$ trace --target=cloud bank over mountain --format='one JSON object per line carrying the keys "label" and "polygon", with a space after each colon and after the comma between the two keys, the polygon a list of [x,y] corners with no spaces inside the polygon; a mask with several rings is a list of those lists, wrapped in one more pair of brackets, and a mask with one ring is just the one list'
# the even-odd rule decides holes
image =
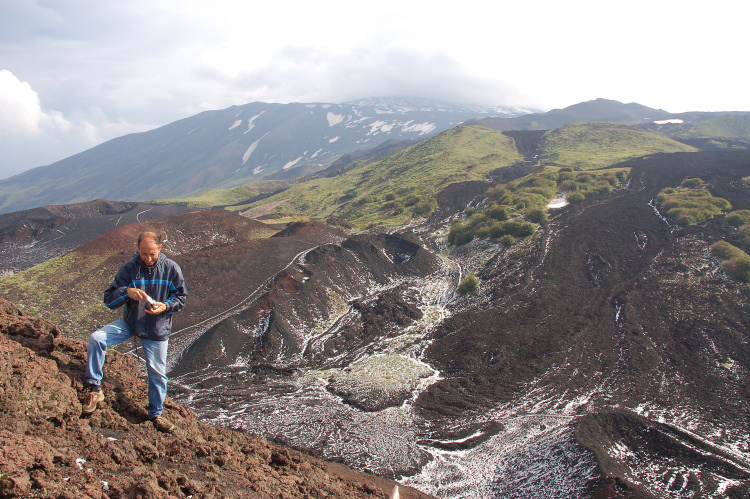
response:
{"label": "cloud bank over mountain", "polygon": [[[459,8],[439,9],[426,2],[380,1],[376,7],[337,1],[320,4],[297,2],[254,5],[232,0],[204,3],[167,0],[156,3],[139,0],[125,4],[92,1],[58,2],[0,0],[0,44],[4,85],[14,87],[4,98],[16,103],[3,110],[0,177],[58,160],[122,134],[151,129],[200,112],[253,102],[341,102],[372,96],[424,97],[462,104],[523,106],[547,109],[601,97],[675,111],[750,110],[739,50],[744,47],[743,4],[723,1],[724,7],[709,10],[672,1],[628,4],[628,8],[585,1],[564,4],[548,1],[526,4],[464,2]],[[720,72],[697,70],[696,61],[707,61]]]}

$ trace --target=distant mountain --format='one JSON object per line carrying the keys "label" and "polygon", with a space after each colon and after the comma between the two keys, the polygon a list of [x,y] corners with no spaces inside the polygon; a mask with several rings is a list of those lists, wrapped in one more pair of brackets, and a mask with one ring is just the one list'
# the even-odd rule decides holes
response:
{"label": "distant mountain", "polygon": [[459,106],[425,100],[387,99],[368,99],[340,104],[314,103],[277,104],[257,102],[216,111],[208,111],[147,132],[123,136],[53,164],[28,171],[0,182],[0,213],[25,209],[43,205],[88,201],[98,199],[147,201],[155,199],[192,196],[212,188],[237,186],[261,179],[292,178],[324,169],[343,155],[377,147],[387,141],[423,139],[455,126],[468,119],[485,116],[516,116],[530,111],[521,108]]}
{"label": "distant mountain", "polygon": [[486,117],[469,120],[468,124],[478,124],[501,131],[516,130],[548,130],[572,123],[585,122],[604,122],[625,123],[633,125],[645,125],[668,120],[678,120],[690,123],[696,123],[709,120],[724,115],[750,115],[750,113],[736,112],[699,112],[673,113],[660,109],[655,109],[635,103],[623,103],[618,101],[599,98],[595,100],[580,103],[561,109],[556,109],[543,113],[536,113],[513,117]]}

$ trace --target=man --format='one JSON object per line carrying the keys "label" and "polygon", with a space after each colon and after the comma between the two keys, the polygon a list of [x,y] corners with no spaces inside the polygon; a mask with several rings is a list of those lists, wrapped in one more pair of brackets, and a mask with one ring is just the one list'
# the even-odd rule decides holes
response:
{"label": "man", "polygon": [[135,336],[141,339],[146,363],[148,378],[148,416],[157,430],[170,433],[176,427],[162,415],[167,386],[166,365],[168,344],[172,323],[172,315],[184,306],[187,293],[181,269],[176,263],[161,253],[163,235],[152,232],[143,232],[137,239],[137,250],[132,260],[122,265],[108,289],[104,293],[104,304],[112,310],[125,304],[123,318],[113,322],[92,333],[89,340],[86,379],[89,390],[82,409],[85,414],[92,413],[104,398],[101,388],[106,349]]}

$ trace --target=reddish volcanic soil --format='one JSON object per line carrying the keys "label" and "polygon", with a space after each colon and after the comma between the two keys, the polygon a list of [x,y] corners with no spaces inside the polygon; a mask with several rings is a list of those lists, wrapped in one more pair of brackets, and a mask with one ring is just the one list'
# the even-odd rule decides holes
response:
{"label": "reddish volcanic soil", "polygon": [[[179,427],[175,434],[161,434],[145,418],[146,386],[138,377],[138,368],[133,357],[112,353],[108,358],[103,386],[106,398],[91,417],[81,417],[81,393],[86,347],[82,342],[62,337],[57,327],[42,319],[26,316],[9,302],[0,299],[0,350],[3,360],[0,372],[0,497],[104,498],[109,497],[170,498],[176,497],[211,498],[234,497],[267,498],[386,498],[394,486],[393,482],[329,463],[240,432],[211,426],[197,420],[194,413],[167,399],[165,415]],[[429,497],[402,485],[401,497],[414,499]]]}

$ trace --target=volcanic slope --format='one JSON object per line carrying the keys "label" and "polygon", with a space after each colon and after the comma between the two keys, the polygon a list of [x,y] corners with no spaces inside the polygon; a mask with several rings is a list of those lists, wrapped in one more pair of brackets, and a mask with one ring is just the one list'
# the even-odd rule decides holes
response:
{"label": "volcanic slope", "polygon": [[[680,228],[660,211],[656,196],[663,188],[676,187],[686,178],[702,178],[713,195],[727,199],[736,210],[750,206],[750,191],[739,181],[750,173],[750,152],[664,154],[617,165],[632,168],[628,187],[607,196],[563,209],[527,246],[501,250],[477,271],[481,291],[451,304],[454,314],[437,327],[423,360],[440,370],[443,379],[431,385],[416,401],[417,409],[429,423],[427,442],[466,441],[473,429],[496,423],[504,430],[485,433],[481,443],[460,455],[445,451],[436,452],[437,459],[409,482],[441,497],[452,497],[478,486],[473,476],[487,472],[495,477],[485,482],[482,496],[521,497],[540,492],[540,480],[555,496],[602,497],[746,497],[750,492],[750,392],[747,387],[750,370],[750,291],[746,284],[729,280],[708,248],[717,240],[737,238],[736,230],[717,217],[701,225]],[[528,469],[536,469],[546,478],[529,481]],[[431,485],[450,476],[453,483],[447,488]]]}
{"label": "volcanic slope", "polygon": [[[101,236],[64,255],[52,259],[18,274],[0,280],[0,288],[4,296],[22,304],[28,313],[41,313],[53,320],[70,336],[84,338],[95,328],[121,315],[121,310],[111,311],[102,304],[102,296],[120,265],[131,258],[135,250],[134,241],[142,230],[161,230],[166,234],[165,253],[175,259],[182,268],[188,284],[189,301],[185,311],[174,315],[174,329],[179,330],[203,322],[238,304],[269,277],[280,271],[298,253],[322,243],[340,239],[340,233],[320,224],[310,224],[317,228],[288,237],[270,238],[279,229],[221,210],[208,210],[181,214],[144,223],[131,224]],[[171,346],[178,349],[181,340],[177,337]]]}
{"label": "volcanic slope", "polygon": [[188,211],[184,204],[154,204],[97,200],[92,202],[64,205],[49,206],[0,215],[0,273],[7,274],[21,271],[72,250],[88,241],[127,224],[146,221]]}
{"label": "volcanic slope", "polygon": [[[147,387],[138,375],[139,369],[133,357],[111,352],[103,382],[104,400],[91,416],[81,417],[81,393],[87,348],[83,342],[63,337],[55,326],[43,319],[27,316],[4,299],[0,299],[0,351],[4,360],[0,369],[0,490],[2,497],[66,498],[138,497],[161,498],[280,498],[339,497],[383,498],[393,489],[394,483],[309,456],[246,434],[212,426],[198,420],[195,414],[166,398],[164,415],[179,427],[173,435],[156,432],[146,417]],[[401,485],[400,496],[415,499],[429,496]]]}

